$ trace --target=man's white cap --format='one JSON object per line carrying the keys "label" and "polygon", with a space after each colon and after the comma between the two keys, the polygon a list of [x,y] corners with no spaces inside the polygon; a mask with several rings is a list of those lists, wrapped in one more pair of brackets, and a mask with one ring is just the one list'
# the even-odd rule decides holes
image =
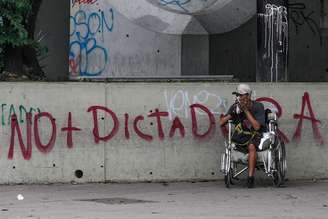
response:
{"label": "man's white cap", "polygon": [[236,95],[237,94],[242,95],[247,94],[251,94],[252,92],[252,91],[249,85],[247,84],[242,84],[244,83],[240,84],[239,84],[235,92],[231,93]]}

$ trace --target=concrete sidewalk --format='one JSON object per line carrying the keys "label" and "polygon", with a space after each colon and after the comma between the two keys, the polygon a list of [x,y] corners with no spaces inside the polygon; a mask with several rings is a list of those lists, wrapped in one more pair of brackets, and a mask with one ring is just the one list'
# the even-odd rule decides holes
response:
{"label": "concrete sidewalk", "polygon": [[[191,183],[146,184],[91,184],[75,185],[69,184],[6,186],[0,186],[0,218],[37,218],[46,219],[83,218],[87,219],[104,218],[124,218],[143,219],[152,218],[156,219],[165,218],[226,218],[284,218],[288,219],[328,218],[328,181],[314,182],[288,182],[284,188],[274,188],[268,183],[257,183],[256,188],[252,189],[243,188],[242,183],[226,190],[222,181],[217,182]],[[17,200],[17,194],[23,194],[24,200]]]}

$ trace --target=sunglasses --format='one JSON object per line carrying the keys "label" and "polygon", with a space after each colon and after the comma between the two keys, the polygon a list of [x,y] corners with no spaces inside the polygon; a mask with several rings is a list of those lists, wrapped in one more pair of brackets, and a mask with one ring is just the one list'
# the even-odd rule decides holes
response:
{"label": "sunglasses", "polygon": [[247,93],[245,94],[238,94],[237,92],[236,96],[239,97],[249,95]]}

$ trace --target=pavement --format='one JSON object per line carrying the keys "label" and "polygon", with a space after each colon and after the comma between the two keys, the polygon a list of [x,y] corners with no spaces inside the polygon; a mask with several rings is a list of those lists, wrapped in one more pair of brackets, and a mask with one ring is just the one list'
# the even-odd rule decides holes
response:
{"label": "pavement", "polygon": [[223,181],[215,181],[207,182],[155,183],[119,184],[75,184],[29,185],[0,186],[0,218],[57,219],[75,218],[96,219],[118,218],[149,219],[175,218],[179,219],[202,218],[206,219],[215,218],[248,218],[257,219],[272,218],[297,219],[328,218],[328,181],[306,182],[297,181],[289,182],[283,188],[275,188],[268,182],[256,182],[255,189],[248,189],[243,186],[243,181],[229,189],[224,187]]}

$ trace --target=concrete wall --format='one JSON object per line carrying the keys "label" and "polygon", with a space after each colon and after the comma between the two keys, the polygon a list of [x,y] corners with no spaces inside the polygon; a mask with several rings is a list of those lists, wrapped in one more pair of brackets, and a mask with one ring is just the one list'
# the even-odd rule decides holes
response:
{"label": "concrete wall", "polygon": [[[316,82],[328,81],[328,35],[323,23],[321,29],[320,26],[321,15],[327,13],[326,9],[322,8],[319,0],[312,1],[302,0],[289,0],[289,46],[288,81],[295,82],[297,81]],[[228,33],[211,35],[210,52],[210,74],[233,74],[242,81],[255,81],[256,69],[256,18],[254,18],[240,27]]]}
{"label": "concrete wall", "polygon": [[[209,75],[228,75],[233,74],[237,78],[243,81],[255,81],[256,61],[256,21],[255,17],[240,27],[228,33],[210,35],[209,60],[206,60],[206,56],[199,56],[199,51],[205,54],[208,45],[204,39],[208,36],[172,35],[153,30],[153,26],[160,29],[166,26],[163,20],[165,18],[173,24],[177,24],[176,19],[172,19],[167,13],[175,14],[173,12],[157,9],[159,14],[164,13],[162,20],[155,19],[152,15],[147,17],[146,11],[135,5],[131,8],[123,9],[119,7],[119,10],[129,14],[122,14],[114,8],[106,1],[99,1],[86,11],[89,19],[92,10],[97,11],[101,15],[101,10],[105,12],[105,21],[111,22],[109,11],[112,7],[114,11],[113,30],[109,31],[105,26],[105,32],[96,34],[97,46],[103,47],[96,54],[88,53],[90,57],[80,61],[77,54],[83,40],[78,41],[69,62],[67,56],[69,49],[69,1],[57,1],[44,0],[38,18],[36,36],[49,50],[47,58],[40,63],[45,66],[46,76],[51,80],[62,80],[68,78],[67,69],[79,72],[80,68],[77,64],[81,62],[84,70],[86,63],[93,63],[93,68],[103,70],[99,77],[177,76],[182,75],[204,74],[209,69]],[[289,12],[290,16],[289,66],[288,81],[327,81],[328,62],[327,5],[327,0],[321,1],[291,0]],[[203,29],[196,25],[197,20],[193,17],[179,33],[188,34],[196,32],[206,34]],[[71,15],[74,16],[76,11],[80,9],[84,10],[86,6],[81,7],[76,3]],[[197,66],[187,64],[191,56],[194,63],[202,63]],[[77,31],[85,31],[85,24],[80,24]],[[76,32],[72,31],[71,42],[76,41]],[[235,6],[239,1],[229,1]],[[116,0],[112,2],[118,5],[121,0]],[[107,59],[102,57],[105,49]],[[249,4],[255,5],[253,0]],[[154,9],[151,14],[156,14]]]}
{"label": "concrete wall", "polygon": [[164,34],[153,32],[133,23],[120,13],[107,1],[99,1],[91,5],[77,4],[71,4],[71,18],[69,66],[70,78],[88,77],[97,78],[128,77],[165,76],[176,76],[181,74],[181,36]]}
{"label": "concrete wall", "polygon": [[[0,147],[1,155],[0,162],[1,172],[0,183],[38,183],[69,182],[73,180],[78,182],[133,181],[157,181],[218,179],[223,177],[218,171],[219,156],[223,149],[223,137],[217,122],[219,115],[227,110],[228,105],[233,101],[231,92],[237,84],[212,83],[51,83],[1,83],[1,116]],[[268,97],[262,100],[265,105],[282,113],[280,120],[280,129],[290,141],[287,145],[288,161],[288,179],[321,178],[328,178],[327,144],[328,138],[327,83],[310,84],[302,83],[284,83],[282,84],[253,84],[256,98]],[[311,121],[305,118],[302,125],[299,119],[303,104],[305,108],[303,116],[314,116],[318,121]],[[148,116],[157,110],[164,113],[160,114],[163,133],[156,118]],[[196,108],[194,118],[190,112],[190,106],[194,103],[200,103],[204,108]],[[32,112],[31,122],[26,122],[24,110]],[[97,118],[93,118],[93,110],[95,106],[106,107],[107,113],[101,107],[95,114]],[[100,137],[108,136],[107,141],[94,139],[99,130]],[[75,175],[76,170],[83,170],[83,177],[78,179]],[[10,115],[17,113],[18,124],[11,120]],[[22,133],[22,137],[19,141],[18,125]],[[44,112],[40,118],[36,117],[38,111]],[[93,128],[97,122],[98,131]],[[205,113],[206,108],[212,113]]]}
{"label": "concrete wall", "polygon": [[251,20],[235,30],[227,33],[211,35],[210,38],[210,75],[228,75],[226,74],[234,75],[234,77],[243,81],[256,81],[256,54],[257,34],[256,29],[257,21],[255,15]]}
{"label": "concrete wall", "polygon": [[[107,0],[109,2],[119,11],[131,21],[147,29],[157,32],[169,34],[175,34],[179,35],[184,34],[206,34],[221,33],[233,30],[251,18],[256,12],[256,0],[207,0],[203,1],[177,0],[172,1],[162,0],[140,0],[132,2],[129,0]],[[98,0],[98,2],[104,2],[105,0]]]}
{"label": "concrete wall", "polygon": [[[177,1],[168,3],[161,0],[140,0],[131,4],[129,0],[67,1],[63,0],[57,1],[44,0],[41,6],[37,21],[35,37],[48,48],[48,54],[41,62],[48,80],[57,80],[76,79],[81,77],[96,78],[137,77],[174,77],[182,75],[208,74],[209,65],[208,44],[208,33],[219,33],[232,30],[245,22],[255,14],[255,1],[232,0],[208,1],[204,2],[192,1]],[[185,34],[197,34],[197,39],[191,41],[187,36],[183,41],[182,37]],[[190,67],[185,60],[192,60],[198,64]],[[192,46],[195,41],[202,42],[196,47]],[[202,56],[197,52],[201,46]],[[184,58],[181,54],[184,49]]]}

